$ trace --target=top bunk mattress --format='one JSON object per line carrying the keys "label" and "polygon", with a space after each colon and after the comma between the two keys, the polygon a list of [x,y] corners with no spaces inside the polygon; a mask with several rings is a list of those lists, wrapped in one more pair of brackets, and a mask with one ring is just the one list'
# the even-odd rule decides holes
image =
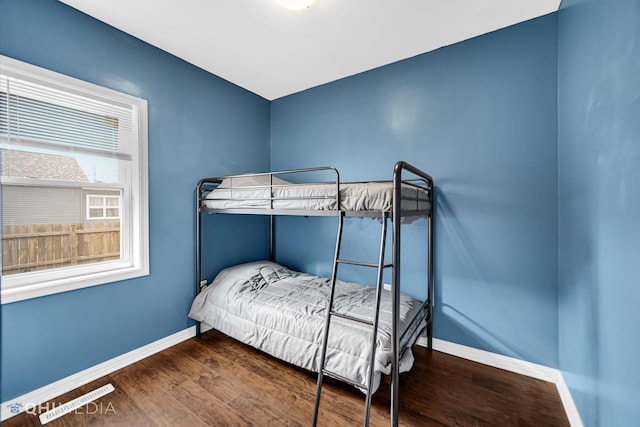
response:
{"label": "top bunk mattress", "polygon": [[[336,183],[319,183],[295,184],[272,176],[271,184],[268,176],[235,177],[225,178],[219,186],[208,194],[204,202],[204,207],[215,210],[232,209],[314,210],[377,211],[390,211],[393,203],[393,184],[388,182],[339,183],[339,205],[336,197],[337,187]],[[431,209],[429,190],[406,184],[401,188],[401,211],[425,212]]]}

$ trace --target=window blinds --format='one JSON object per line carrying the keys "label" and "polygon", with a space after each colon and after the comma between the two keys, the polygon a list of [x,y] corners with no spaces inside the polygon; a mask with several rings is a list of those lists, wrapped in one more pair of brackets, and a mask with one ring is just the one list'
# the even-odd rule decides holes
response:
{"label": "window blinds", "polygon": [[0,138],[10,145],[18,144],[24,146],[78,152],[129,160],[131,156],[128,152],[129,141],[133,136],[136,111],[132,106],[108,102],[90,94],[81,94],[66,90],[61,90],[46,82],[30,81],[14,77],[3,73],[0,77]]}

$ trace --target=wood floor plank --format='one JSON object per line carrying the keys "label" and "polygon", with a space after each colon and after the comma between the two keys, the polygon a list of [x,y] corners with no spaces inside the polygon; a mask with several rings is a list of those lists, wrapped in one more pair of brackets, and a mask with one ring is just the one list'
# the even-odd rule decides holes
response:
{"label": "wood floor plank", "polygon": [[209,390],[203,388],[193,380],[187,380],[168,392],[204,422],[210,425],[221,426],[248,426],[252,425],[236,412],[229,410],[226,399],[222,398]]}
{"label": "wood floor plank", "polygon": [[[154,379],[161,378],[143,364],[144,360],[135,364],[133,369],[122,370],[112,375],[119,385],[144,413],[157,425],[170,427],[183,425],[187,426],[207,426],[208,424],[202,421],[176,399],[172,398],[161,381],[156,383]],[[176,382],[172,387],[180,384]]]}
{"label": "wood floor plank", "polygon": [[283,411],[282,402],[274,405],[274,401],[269,395],[260,396],[255,393],[248,393],[239,396],[230,403],[230,407],[240,414],[252,425],[277,426],[303,426],[304,424],[297,421],[290,413]]}
{"label": "wood floor plank", "polygon": [[[286,364],[215,331],[210,331],[120,370],[57,398],[51,402],[59,405],[110,382],[116,390],[102,398],[102,413],[85,410],[76,411],[50,423],[50,427],[77,426],[253,426],[306,426],[311,424],[316,384],[316,374]],[[416,346],[414,350],[415,364],[412,370],[400,376],[400,425],[405,426],[569,426],[568,421],[554,384],[534,379]],[[361,424],[364,410],[364,395],[354,388],[329,380],[323,390],[318,426],[348,426]],[[373,398],[370,426],[389,426],[389,383],[384,380]],[[4,427],[40,426],[38,417],[24,413],[3,422]],[[112,403],[115,413],[105,413],[106,402]]]}

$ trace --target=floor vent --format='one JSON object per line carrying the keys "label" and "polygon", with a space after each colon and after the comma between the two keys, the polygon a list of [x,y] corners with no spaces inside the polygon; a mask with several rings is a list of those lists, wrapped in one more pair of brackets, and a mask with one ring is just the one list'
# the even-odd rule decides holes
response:
{"label": "floor vent", "polygon": [[95,400],[115,390],[111,383],[106,385],[84,395],[77,398],[54,409],[47,411],[39,416],[40,420],[43,425],[48,423]]}

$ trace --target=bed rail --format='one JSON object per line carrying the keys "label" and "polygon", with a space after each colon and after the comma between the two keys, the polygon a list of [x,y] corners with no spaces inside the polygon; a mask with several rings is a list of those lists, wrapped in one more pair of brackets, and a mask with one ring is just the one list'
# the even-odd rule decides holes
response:
{"label": "bed rail", "polygon": [[[282,199],[275,196],[273,189],[293,187],[312,184],[327,184],[335,186],[335,194],[319,196],[286,198],[286,200],[328,199],[327,198],[335,199],[336,206],[340,207],[340,178],[338,170],[332,166],[317,167],[293,169],[271,172],[253,173],[206,178],[199,180],[197,187],[197,195],[199,202],[198,211],[209,211],[204,205],[204,197],[211,191],[215,189],[228,189],[232,195],[228,198],[222,198],[217,200],[254,201],[258,201],[269,202],[269,206],[257,208],[235,209],[213,209],[210,211],[232,213],[271,214],[274,210],[273,201]],[[293,182],[284,184],[274,183],[274,177],[278,178],[282,176],[293,175],[307,176],[328,171],[334,178],[328,181],[306,180],[302,182]],[[237,187],[230,186],[228,187],[221,186],[222,182],[226,179],[232,180],[247,179],[250,178],[265,178],[268,182]],[[233,197],[233,189],[238,190],[268,190],[268,194],[263,197]]]}
{"label": "bed rail", "polygon": [[[197,188],[198,212],[236,214],[268,215],[317,216],[335,216],[344,211],[345,216],[360,217],[379,217],[382,208],[391,211],[392,197],[388,208],[370,207],[363,209],[345,205],[345,200],[341,195],[342,186],[389,183],[389,190],[393,188],[393,180],[374,180],[341,182],[338,170],[331,166],[318,167],[286,170],[274,172],[256,173],[205,178],[199,181]],[[401,185],[404,189],[411,188],[417,190],[409,194],[399,193],[400,201],[415,203],[415,208],[402,211],[402,217],[413,217],[426,216],[431,207],[426,208],[424,203],[430,203],[433,181],[429,175],[402,161],[405,166],[399,170],[407,169],[416,175],[401,180]],[[318,172],[330,172],[334,178],[329,181],[321,181],[310,179],[316,176]],[[276,179],[288,175],[296,175],[300,182],[280,181]],[[206,197],[214,190],[220,190],[213,199]]]}

